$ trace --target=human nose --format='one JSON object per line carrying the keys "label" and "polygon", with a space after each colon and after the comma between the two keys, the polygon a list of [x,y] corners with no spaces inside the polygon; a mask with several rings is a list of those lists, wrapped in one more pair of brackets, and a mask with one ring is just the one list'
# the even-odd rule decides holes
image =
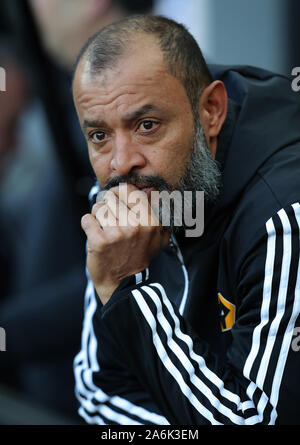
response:
{"label": "human nose", "polygon": [[146,160],[142,153],[141,153],[136,145],[132,142],[131,138],[124,136],[118,136],[115,140],[113,153],[113,157],[111,161],[111,169],[119,174],[118,175],[124,176],[128,174],[132,169],[137,168],[142,169],[146,164]]}

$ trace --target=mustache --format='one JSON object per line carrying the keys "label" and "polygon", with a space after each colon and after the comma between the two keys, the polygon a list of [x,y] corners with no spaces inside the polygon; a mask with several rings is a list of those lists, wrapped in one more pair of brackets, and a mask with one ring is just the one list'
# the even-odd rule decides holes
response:
{"label": "mustache", "polygon": [[145,187],[154,187],[156,190],[161,191],[166,190],[171,192],[171,187],[161,176],[157,175],[140,175],[134,172],[132,172],[127,175],[123,176],[117,176],[112,178],[107,181],[103,188],[106,191],[123,183],[131,184],[137,186],[138,188],[142,186]]}

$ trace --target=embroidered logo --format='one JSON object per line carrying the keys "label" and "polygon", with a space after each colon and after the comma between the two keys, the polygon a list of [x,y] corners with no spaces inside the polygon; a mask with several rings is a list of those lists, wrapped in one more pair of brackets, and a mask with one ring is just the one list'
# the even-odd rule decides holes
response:
{"label": "embroidered logo", "polygon": [[220,309],[221,323],[221,330],[224,331],[230,330],[233,326],[235,322],[235,315],[236,309],[234,304],[233,304],[223,297],[221,293],[218,293],[218,301]]}

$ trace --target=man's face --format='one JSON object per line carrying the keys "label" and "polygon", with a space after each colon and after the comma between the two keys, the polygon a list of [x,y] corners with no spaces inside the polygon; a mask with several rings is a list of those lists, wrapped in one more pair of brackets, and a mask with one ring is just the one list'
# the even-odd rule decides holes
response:
{"label": "man's face", "polygon": [[[186,92],[180,81],[168,73],[159,50],[151,41],[147,47],[143,41],[143,46],[137,46],[130,56],[121,58],[114,69],[107,69],[101,74],[94,77],[90,76],[87,62],[81,63],[74,78],[74,99],[80,122],[87,140],[91,164],[102,187],[107,189],[125,181],[132,183],[142,190],[149,192],[154,189],[158,190],[197,189],[200,185],[194,167],[198,168],[202,158],[205,164],[208,155],[210,164],[214,162],[207,148],[205,136],[198,133],[195,140],[194,118]],[[198,120],[198,130],[202,129]],[[197,153],[200,144],[201,154]],[[206,153],[203,159],[203,149]]]}

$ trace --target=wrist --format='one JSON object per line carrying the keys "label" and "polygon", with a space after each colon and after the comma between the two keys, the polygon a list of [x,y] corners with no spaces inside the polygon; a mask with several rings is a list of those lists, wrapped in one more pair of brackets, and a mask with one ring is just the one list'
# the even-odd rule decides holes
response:
{"label": "wrist", "polygon": [[105,305],[109,300],[112,295],[119,285],[119,283],[114,283],[104,286],[103,285],[95,287],[97,293],[100,299],[102,304]]}

